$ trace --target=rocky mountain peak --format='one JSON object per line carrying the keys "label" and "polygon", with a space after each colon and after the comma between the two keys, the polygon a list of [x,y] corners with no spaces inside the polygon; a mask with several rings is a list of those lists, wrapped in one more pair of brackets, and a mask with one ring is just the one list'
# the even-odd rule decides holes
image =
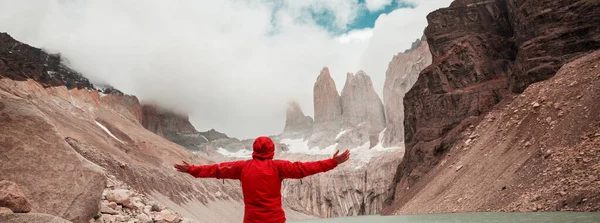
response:
{"label": "rocky mountain peak", "polygon": [[309,116],[304,115],[303,111],[298,103],[294,101],[290,101],[288,105],[286,112],[286,121],[284,131],[284,133],[305,133],[311,129],[313,124],[313,119]]}
{"label": "rocky mountain peak", "polygon": [[403,53],[399,53],[393,57],[391,62],[389,63],[384,84],[383,100],[385,107],[386,130],[384,138],[384,146],[400,146],[404,140],[404,111],[403,100],[404,96],[416,82],[420,72],[432,63],[432,56],[429,50],[429,46],[424,37],[419,41],[414,43],[412,48]]}
{"label": "rocky mountain peak", "polygon": [[83,77],[81,74],[65,65],[66,61],[60,54],[49,54],[38,48],[19,42],[6,33],[0,32],[0,77],[6,77],[13,80],[22,81],[28,79],[33,79],[45,87],[56,86],[65,86],[69,89],[75,88],[82,89],[94,89],[94,87],[87,78]]}
{"label": "rocky mountain peak", "polygon": [[328,67],[324,67],[321,71],[314,86],[314,104],[315,124],[320,125],[336,125],[333,123],[339,122],[341,119],[342,108],[341,107],[341,101],[334,81],[330,74]]}
{"label": "rocky mountain peak", "polygon": [[343,122],[345,126],[355,126],[365,123],[375,132],[380,131],[384,128],[385,119],[383,109],[383,104],[375,91],[370,77],[362,70],[355,73],[357,74],[348,73],[345,85],[342,91],[341,100]]}

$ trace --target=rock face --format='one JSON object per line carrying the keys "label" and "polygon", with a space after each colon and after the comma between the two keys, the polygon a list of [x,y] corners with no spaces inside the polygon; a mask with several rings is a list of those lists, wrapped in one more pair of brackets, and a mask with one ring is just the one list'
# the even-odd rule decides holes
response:
{"label": "rock face", "polygon": [[0,215],[0,222],[24,223],[71,223],[71,222],[65,219],[59,217],[46,214],[38,213],[28,213],[26,214],[10,214]]}
{"label": "rock face", "polygon": [[[345,216],[368,215],[372,215],[379,214],[386,198],[391,195],[391,190],[388,185],[393,181],[389,176],[389,172],[394,170],[399,162],[397,157],[402,156],[398,149],[395,153],[379,154],[378,158],[374,158],[368,163],[362,163],[357,159],[351,160],[344,164],[329,172],[312,176],[302,179],[302,181],[290,179],[284,180],[282,188],[283,202],[294,210],[311,213],[324,218]],[[313,160],[327,158],[313,155],[287,155],[283,158],[291,160]]]}
{"label": "rock face", "polygon": [[599,2],[595,0],[574,0],[558,1],[546,0],[522,1],[506,1],[508,12],[508,17],[513,28],[515,42],[518,47],[518,53],[516,58],[514,71],[510,76],[510,89],[515,92],[521,92],[532,83],[547,79],[553,76],[562,65],[579,57],[600,48],[600,11]]}
{"label": "rock face", "polygon": [[401,183],[396,189],[396,198],[412,197],[403,202],[399,202],[387,210],[389,214],[412,214],[486,211],[490,212],[573,211],[600,211],[600,194],[597,189],[600,184],[598,173],[600,166],[600,93],[600,51],[596,51],[563,66],[555,76],[548,80],[530,85],[522,94],[507,98],[486,115],[478,125],[470,127],[460,134],[460,140],[451,147],[436,166],[431,169],[429,174],[411,187]]}
{"label": "rock face", "polygon": [[366,124],[371,128],[373,133],[378,134],[384,128],[385,122],[383,107],[381,100],[373,88],[372,80],[362,71],[358,71],[356,74],[348,73],[346,81],[341,95],[343,127],[354,127],[362,124]]}
{"label": "rock face", "polygon": [[318,77],[314,87],[314,113],[315,117],[314,122],[316,128],[329,129],[336,129],[340,127],[342,116],[342,107],[340,98],[334,81],[331,77],[328,67],[324,67]]}
{"label": "rock face", "polygon": [[387,69],[383,95],[385,108],[385,112],[386,128],[383,145],[387,147],[392,146],[401,146],[404,142],[404,109],[403,102],[404,96],[416,82],[420,72],[426,67],[430,65],[432,61],[432,56],[424,36],[422,39],[418,40],[414,43],[412,48],[402,53],[395,55],[389,64]]}
{"label": "rock face", "polygon": [[336,135],[340,130],[342,123],[342,110],[341,99],[336,88],[335,81],[331,78],[328,67],[324,67],[320,73],[315,83],[313,91],[314,101],[314,113],[315,117],[313,127],[311,134],[307,136],[308,142],[310,148],[317,147],[322,149],[335,143],[334,139]]}
{"label": "rock face", "polygon": [[[394,179],[407,187],[411,187],[421,177],[429,171],[430,167],[438,163],[441,156],[457,139],[457,133],[474,122],[468,118],[488,111],[508,93],[507,75],[511,70],[514,54],[507,36],[510,32],[508,20],[494,20],[506,11],[498,1],[469,7],[465,6],[441,9],[428,15],[429,24],[425,32],[434,57],[434,63],[421,72],[417,81],[404,97],[405,117],[404,122],[406,153]],[[450,19],[461,21],[447,24]]]}
{"label": "rock face", "polygon": [[[429,24],[425,32],[433,57],[433,64],[421,72],[416,83],[404,98],[405,114],[405,134],[406,154],[397,171],[395,178],[395,188],[411,188],[425,183],[418,183],[436,166],[469,126],[478,124],[482,116],[510,94],[509,89],[518,92],[532,82],[542,80],[554,75],[557,68],[583,54],[598,48],[598,18],[593,16],[598,14],[600,9],[600,1],[552,1],[548,0],[526,1],[498,1],[455,1],[451,7],[435,11],[428,15]],[[396,205],[402,205],[409,201],[415,193],[398,193],[392,199]],[[563,46],[574,46],[566,50]],[[529,24],[522,27],[518,24]]]}
{"label": "rock face", "polygon": [[307,137],[309,148],[317,147],[323,149],[333,146],[340,146],[346,148],[353,148],[368,143],[375,145],[378,143],[378,136],[385,126],[385,116],[381,100],[374,90],[371,79],[362,71],[357,72],[357,74],[348,73],[346,82],[342,92],[342,96],[338,95],[334,82],[330,75],[328,68],[324,68],[317,79],[314,89],[315,120],[312,128]]}
{"label": "rock face", "polygon": [[293,101],[288,103],[288,106],[286,112],[286,121],[284,129],[284,134],[293,134],[291,135],[297,134],[305,137],[307,133],[312,129],[313,123],[313,119],[309,116],[305,116],[300,106],[297,102]]}
{"label": "rock face", "polygon": [[27,200],[25,196],[21,190],[16,183],[6,180],[2,180],[0,183],[0,207],[5,207],[9,208],[12,212],[17,213],[26,213],[31,211],[31,204]]}
{"label": "rock face", "polygon": [[189,121],[189,116],[177,114],[153,105],[142,105],[143,114],[142,125],[147,129],[161,136],[190,150],[195,151],[199,150],[198,146],[209,141],[209,140],[196,130]]}
{"label": "rock face", "polygon": [[0,32],[0,78],[5,77],[17,80],[21,80],[32,79],[37,81],[44,86],[65,86],[70,89],[73,88],[79,88],[94,89],[93,85],[79,73],[71,69],[63,64],[63,58],[59,55],[48,54],[41,50],[22,43],[17,41],[7,34]]}
{"label": "rock face", "polygon": [[336,136],[336,143],[343,148],[351,148],[362,145],[365,141],[374,145],[378,143],[378,135],[384,129],[385,121],[383,105],[380,98],[374,90],[371,79],[362,71],[358,71],[356,74],[348,73],[346,81],[341,95],[342,107],[342,128],[345,133],[341,135]]}
{"label": "rock face", "polygon": [[[3,179],[13,181],[19,185],[26,197],[30,199],[33,211],[57,215],[75,222],[84,222],[91,218],[99,211],[97,202],[100,198],[103,187],[106,181],[101,168],[85,159],[75,151],[66,143],[61,135],[57,126],[52,124],[47,115],[38,108],[23,98],[11,94],[1,89],[0,94],[0,100],[2,104],[0,111],[0,137],[4,139],[0,148],[0,167]],[[24,136],[23,132],[29,133]]]}
{"label": "rock face", "polygon": [[214,129],[211,129],[205,132],[202,132],[202,135],[206,137],[208,141],[214,141],[219,139],[230,138],[224,133],[219,132]]}

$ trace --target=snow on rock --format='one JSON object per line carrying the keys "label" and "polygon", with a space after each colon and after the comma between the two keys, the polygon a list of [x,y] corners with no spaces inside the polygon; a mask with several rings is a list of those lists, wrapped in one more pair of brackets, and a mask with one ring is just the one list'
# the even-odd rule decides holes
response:
{"label": "snow on rock", "polygon": [[108,134],[113,138],[122,143],[125,144],[124,142],[119,139],[103,125],[97,121],[94,122]]}
{"label": "snow on rock", "polygon": [[231,152],[227,150],[222,147],[218,147],[217,150],[218,153],[222,155],[227,157],[240,158],[250,158],[252,155],[252,151],[247,150],[245,149],[241,149],[235,152]]}
{"label": "snow on rock", "polygon": [[[385,129],[379,134],[379,143],[372,148],[369,149],[371,143],[367,142],[357,147],[351,148],[348,149],[351,151],[353,160],[357,161],[362,164],[355,167],[358,168],[362,168],[364,163],[368,163],[371,159],[377,156],[382,155],[388,152],[394,152],[402,148],[398,146],[392,147],[384,147],[382,143],[384,135]],[[344,150],[347,148],[340,148],[338,143],[333,144],[323,149],[315,148],[309,148],[307,140],[301,139],[293,139],[285,138],[280,140],[279,139],[280,143],[284,144],[288,147],[288,151],[282,152],[285,154],[295,154],[318,155],[332,155],[337,150]],[[347,132],[347,130],[343,130],[338,134],[338,138]]]}
{"label": "snow on rock", "polygon": [[338,134],[335,139],[336,140],[337,140],[342,136],[350,130],[347,129],[345,130],[344,130],[339,133]]}

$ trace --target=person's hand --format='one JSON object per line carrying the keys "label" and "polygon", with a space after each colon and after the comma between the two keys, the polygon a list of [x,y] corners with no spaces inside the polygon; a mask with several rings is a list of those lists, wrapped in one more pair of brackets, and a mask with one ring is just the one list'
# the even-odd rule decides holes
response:
{"label": "person's hand", "polygon": [[339,149],[333,156],[332,158],[339,164],[343,163],[349,159],[350,155],[350,154],[349,150],[347,150],[343,153],[339,155],[338,156],[339,151]]}
{"label": "person's hand", "polygon": [[188,173],[188,170],[191,165],[185,161],[181,161],[184,163],[182,164],[175,164],[174,166],[177,170],[177,171],[181,172]]}

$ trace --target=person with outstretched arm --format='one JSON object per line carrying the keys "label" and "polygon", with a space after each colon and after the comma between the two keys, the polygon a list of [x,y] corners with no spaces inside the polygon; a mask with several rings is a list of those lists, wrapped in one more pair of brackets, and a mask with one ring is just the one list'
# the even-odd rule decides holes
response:
{"label": "person with outstretched arm", "polygon": [[313,162],[292,162],[284,160],[273,160],[275,150],[275,146],[272,140],[268,137],[261,136],[256,139],[253,144],[253,148],[252,159],[229,162],[225,162],[217,164],[195,166],[183,161],[183,164],[174,164],[177,171],[190,174],[194,177],[199,178],[236,179],[241,181],[245,207],[244,210],[244,223],[281,223],[286,221],[281,199],[281,185],[283,179],[298,179],[315,174],[329,171],[348,160],[350,156],[349,149],[339,155],[339,150],[334,154],[332,158]]}

